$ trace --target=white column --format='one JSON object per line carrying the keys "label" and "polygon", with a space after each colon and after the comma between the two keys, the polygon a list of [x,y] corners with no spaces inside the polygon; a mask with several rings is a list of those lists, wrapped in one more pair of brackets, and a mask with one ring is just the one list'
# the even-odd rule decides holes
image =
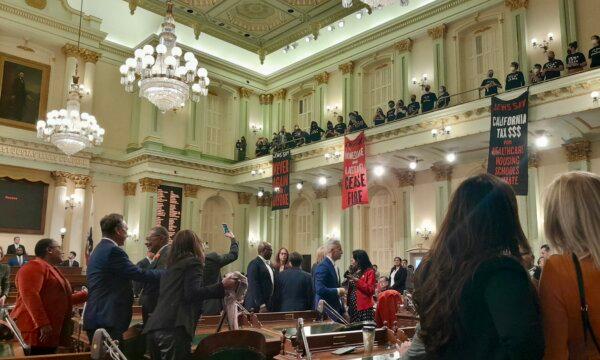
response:
{"label": "white column", "polygon": [[436,183],[435,181],[436,201],[436,230],[440,227],[446,212],[447,207],[450,199],[450,182],[453,169],[452,166],[443,164],[434,164],[431,168],[435,175]]}
{"label": "white column", "polygon": [[79,55],[79,51],[75,45],[69,44],[65,44],[62,49],[62,50],[66,57],[65,66],[64,86],[63,90],[65,99],[67,97],[72,81],[72,76],[74,76],[78,60],[76,59]]}
{"label": "white column", "polygon": [[65,218],[66,216],[65,201],[67,197],[67,182],[70,174],[60,171],[56,171],[51,174],[55,182],[54,193],[54,197],[52,201],[52,213],[50,231],[50,237],[60,242],[60,229],[65,227]]}
{"label": "white column", "polygon": [[132,262],[136,262],[142,259],[146,252],[144,241],[149,230],[156,224],[157,202],[157,190],[162,180],[149,178],[141,178],[139,182],[143,196],[137,198],[140,200],[139,207],[139,240],[132,247],[127,247],[132,249],[129,255]]}
{"label": "white column", "polygon": [[234,225],[234,229],[233,230],[239,243],[239,248],[238,261],[236,261],[235,269],[239,269],[245,272],[247,262],[250,261],[248,254],[249,225],[250,223],[250,200],[252,197],[252,193],[238,193],[238,204],[235,210]]}
{"label": "white column", "polygon": [[316,115],[313,119],[322,127],[326,127],[327,117],[326,108],[327,86],[329,78],[329,73],[323,71],[323,73],[316,75],[315,78],[317,85],[315,96],[313,100],[316,105]]}
{"label": "white column", "polygon": [[[339,69],[342,73],[342,102],[340,110],[340,114],[345,117],[351,111],[353,111],[354,105],[354,66],[354,62],[350,61],[350,62],[339,65]],[[337,118],[335,122],[334,120],[334,125],[337,124]]]}
{"label": "white column", "polygon": [[395,173],[398,179],[400,190],[400,206],[401,220],[400,243],[398,244],[396,253],[402,253],[402,259],[407,255],[406,251],[413,247],[412,241],[414,232],[414,191],[415,177],[416,175],[414,171],[406,170]]}
{"label": "white column", "polygon": [[70,232],[68,250],[76,252],[80,256],[82,252],[84,242],[86,238],[83,227],[84,223],[85,203],[85,195],[87,186],[90,184],[91,180],[90,176],[74,174],[71,178],[75,185],[75,189],[74,194],[75,198],[78,203],[72,208],[71,225],[67,230]]}
{"label": "white column", "polygon": [[184,187],[184,194],[182,212],[183,212],[182,216],[181,229],[190,229],[198,233],[199,232],[198,223],[199,223],[197,213],[198,215],[199,206],[197,196],[198,191],[201,187],[197,185],[185,184]]}
{"label": "white column", "polygon": [[86,49],[82,51],[82,55],[85,66],[83,84],[86,90],[87,91],[82,100],[82,111],[89,112],[87,113],[93,112],[94,83],[96,68],[96,63],[101,55],[90,50]]}

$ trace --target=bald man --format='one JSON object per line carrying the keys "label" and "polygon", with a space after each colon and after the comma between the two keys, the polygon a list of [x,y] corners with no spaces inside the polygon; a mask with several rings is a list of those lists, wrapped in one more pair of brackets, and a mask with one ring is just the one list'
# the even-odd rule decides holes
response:
{"label": "bald man", "polygon": [[247,310],[255,312],[265,312],[271,310],[271,299],[274,289],[274,273],[269,261],[273,252],[271,244],[267,242],[261,242],[258,246],[258,256],[249,263],[247,271],[248,285],[248,290],[244,302],[244,306]]}

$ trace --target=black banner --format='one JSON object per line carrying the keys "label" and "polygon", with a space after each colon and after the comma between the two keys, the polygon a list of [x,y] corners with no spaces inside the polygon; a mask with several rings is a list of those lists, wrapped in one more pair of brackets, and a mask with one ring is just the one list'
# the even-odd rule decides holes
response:
{"label": "black banner", "polygon": [[291,154],[290,150],[285,150],[281,151],[277,151],[273,153],[272,172],[272,185],[273,189],[272,204],[272,210],[288,209],[290,202],[289,182],[291,167]]}
{"label": "black banner", "polygon": [[157,203],[157,210],[156,225],[163,226],[168,230],[171,240],[175,234],[180,230],[181,226],[182,200],[182,188],[163,185],[158,186]]}
{"label": "black banner", "polygon": [[492,96],[491,115],[491,122],[488,165],[488,173],[500,177],[513,187],[516,195],[528,195],[528,152],[527,148],[528,130],[527,120],[528,114],[528,90],[515,99],[505,101]]}

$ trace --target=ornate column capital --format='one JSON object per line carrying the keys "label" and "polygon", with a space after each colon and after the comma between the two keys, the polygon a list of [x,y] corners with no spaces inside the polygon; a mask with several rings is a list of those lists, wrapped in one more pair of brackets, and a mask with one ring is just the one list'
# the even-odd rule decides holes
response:
{"label": "ornate column capital", "polygon": [[238,90],[239,94],[241,98],[248,98],[255,92],[252,90],[244,87],[240,87]]}
{"label": "ornate column capital", "polygon": [[64,45],[61,50],[67,57],[77,57],[79,54],[79,50],[77,46],[69,43],[68,43]]}
{"label": "ornate column capital", "polygon": [[323,72],[323,73],[315,75],[315,77],[314,78],[317,83],[317,85],[327,84],[329,79],[329,73],[327,72]]}
{"label": "ornate column capital", "polygon": [[395,44],[394,47],[396,51],[401,52],[410,52],[412,49],[413,43],[412,39],[408,38],[403,40],[402,40]]}
{"label": "ornate column capital", "polygon": [[123,189],[125,197],[126,196],[135,196],[136,193],[137,183],[133,182],[127,182],[123,184]]}
{"label": "ornate column capital", "polygon": [[157,192],[158,188],[158,187],[162,182],[163,181],[159,179],[147,178],[147,177],[139,180],[139,182],[142,192]]}
{"label": "ornate column capital", "polygon": [[51,171],[51,176],[54,180],[55,182],[55,186],[67,186],[67,182],[68,180],[71,176],[71,174],[66,172],[60,171],[53,171],[52,173]]}
{"label": "ornate column capital", "polygon": [[441,25],[431,28],[427,30],[428,35],[434,40],[441,38],[442,38],[446,35],[447,28],[445,24],[441,24]]}
{"label": "ornate column capital", "polygon": [[279,91],[274,92],[274,99],[277,100],[285,100],[287,94],[287,90],[283,88],[284,89],[277,90]]}
{"label": "ornate column capital", "polygon": [[272,94],[260,94],[259,97],[259,101],[261,105],[271,105],[273,102],[274,95]]}
{"label": "ornate column capital", "polygon": [[528,6],[528,4],[529,0],[505,0],[505,6],[510,8],[511,11],[514,11],[522,8],[526,9]]}
{"label": "ornate column capital", "polygon": [[270,206],[271,206],[272,202],[272,198],[271,194],[267,194],[265,193],[262,197],[258,197],[257,195],[257,206],[263,207]]}
{"label": "ornate column capital", "polygon": [[238,197],[238,204],[242,205],[246,205],[250,204],[250,200],[252,196],[252,194],[250,193],[239,192],[237,193]]}
{"label": "ornate column capital", "polygon": [[342,74],[352,74],[354,70],[354,67],[355,65],[353,61],[349,61],[349,62],[342,64],[341,63],[338,67],[340,71],[341,69]]}
{"label": "ornate column capital", "polygon": [[584,160],[589,161],[591,149],[591,144],[589,140],[579,140],[562,145],[565,151],[566,156],[568,162],[573,162],[580,161]]}
{"label": "ornate column capital", "polygon": [[185,184],[184,183],[183,189],[184,193],[184,197],[189,197],[194,198],[196,197],[200,187],[199,185]]}
{"label": "ornate column capital", "polygon": [[531,168],[537,168],[539,165],[539,159],[540,161],[539,155],[538,153],[533,151],[529,151],[528,156],[528,167]]}
{"label": "ornate column capital", "polygon": [[45,0],[25,0],[26,4],[32,7],[42,10],[47,7],[47,1]]}
{"label": "ornate column capital", "polygon": [[450,181],[451,179],[453,168],[451,165],[443,164],[434,164],[431,168],[435,175],[435,180],[438,181]]}
{"label": "ornate column capital", "polygon": [[314,190],[316,199],[326,199],[328,195],[328,192],[326,187],[322,187],[324,188],[315,188]]}
{"label": "ornate column capital", "polygon": [[86,175],[78,174],[71,174],[69,178],[74,182],[76,190],[77,189],[85,189],[91,182],[91,177]]}
{"label": "ornate column capital", "polygon": [[395,173],[397,179],[400,187],[413,186],[415,185],[415,182],[416,172],[411,170],[396,170]]}
{"label": "ornate column capital", "polygon": [[91,63],[96,64],[98,60],[101,56],[101,54],[91,50],[87,49],[81,49],[80,53],[83,59],[84,63]]}

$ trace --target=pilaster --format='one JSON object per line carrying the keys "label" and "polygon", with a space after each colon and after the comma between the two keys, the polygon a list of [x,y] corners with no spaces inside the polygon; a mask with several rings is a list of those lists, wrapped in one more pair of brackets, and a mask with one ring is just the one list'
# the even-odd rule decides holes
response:
{"label": "pilaster", "polygon": [[416,174],[414,171],[408,170],[400,170],[395,173],[398,182],[399,190],[401,205],[400,203],[401,223],[401,229],[400,233],[401,237],[400,244],[397,248],[402,249],[403,257],[404,258],[406,250],[412,248],[412,242],[414,231],[414,189]]}
{"label": "pilaster", "polygon": [[84,71],[84,75],[83,84],[85,88],[89,91],[82,99],[82,111],[92,112],[93,108],[94,90],[94,82],[96,70],[96,64],[101,54],[95,52],[88,49],[81,49],[80,52],[85,66]]}
{"label": "pilaster", "polygon": [[579,139],[568,143],[563,145],[568,163],[568,171],[590,171],[590,162],[591,144],[589,140]]}
{"label": "pilaster", "polygon": [[143,178],[139,180],[141,195],[137,197],[139,203],[138,208],[140,209],[139,218],[139,227],[138,232],[140,240],[131,247],[132,251],[129,255],[133,262],[137,262],[145,256],[146,250],[143,239],[145,239],[150,229],[156,225],[157,203],[157,190],[162,181],[158,179],[148,178]]}
{"label": "pilaster", "polygon": [[318,188],[314,189],[316,201],[315,202],[315,215],[317,230],[317,238],[320,245],[324,242],[327,235],[328,216],[328,209],[327,202],[328,192],[327,188]]}
{"label": "pilaster", "polygon": [[84,240],[86,237],[84,234],[83,224],[85,218],[84,213],[86,201],[86,189],[91,182],[91,178],[87,175],[71,174],[69,177],[75,186],[74,195],[79,203],[72,210],[71,222],[69,230],[70,234],[68,244],[68,251],[74,251],[79,255],[81,255],[83,247]]}
{"label": "pilaster", "polygon": [[273,106],[274,94],[262,94],[258,96],[261,107],[262,116],[263,134],[270,134],[279,130],[279,128],[274,127],[272,115],[273,115]]}
{"label": "pilaster", "polygon": [[512,29],[513,41],[509,42],[513,45],[513,57],[520,65],[520,69],[530,69],[527,53],[527,21],[526,23],[527,14],[526,10],[528,5],[528,0],[505,0],[505,6],[510,8],[510,25]]}
{"label": "pilaster", "polygon": [[235,216],[234,233],[239,242],[239,253],[238,255],[239,269],[244,270],[246,269],[246,263],[251,260],[248,256],[248,243],[250,226],[250,201],[252,197],[252,193],[238,193],[238,204],[235,209]]}
{"label": "pilaster", "polygon": [[566,56],[569,42],[578,41],[577,32],[577,19],[575,5],[575,0],[558,0],[559,12],[560,23],[561,31],[561,42],[562,52],[564,56]]}
{"label": "pilaster", "polygon": [[249,112],[249,99],[253,92],[251,89],[240,87],[238,91],[240,99],[239,124],[239,137],[243,136],[248,140]]}
{"label": "pilaster", "polygon": [[141,103],[141,99],[137,90],[133,95],[131,117],[130,122],[129,141],[127,147],[128,152],[134,151],[140,147],[140,121]]}
{"label": "pilaster", "polygon": [[327,88],[329,77],[329,73],[324,72],[315,76],[315,80],[317,85],[316,90],[316,95],[314,99],[317,105],[316,110],[316,114],[315,121],[320,124],[321,127],[325,127],[327,121],[326,106]]}
{"label": "pilaster", "polygon": [[61,49],[66,58],[65,65],[64,85],[63,92],[65,100],[68,96],[68,93],[72,82],[72,78],[75,74],[76,69],[77,65],[79,53],[77,46],[69,43],[67,43]]}
{"label": "pilaster", "polygon": [[353,61],[339,65],[339,69],[342,73],[342,97],[341,112],[342,116],[346,117],[349,112],[353,111],[354,105],[354,69],[355,65]]}
{"label": "pilaster", "polygon": [[193,101],[188,104],[187,111],[188,112],[186,130],[186,142],[184,147],[186,154],[191,155],[200,155],[202,151],[201,144],[201,135],[200,137],[201,129],[198,123],[198,119],[197,112],[202,112],[205,104],[205,97],[203,96],[200,100],[204,100],[203,104],[199,105],[200,103],[193,102]]}
{"label": "pilaster", "polygon": [[124,202],[123,215],[125,222],[130,226],[134,225],[132,223],[134,219],[134,215],[133,210],[135,206],[135,198],[137,186],[137,182],[127,182],[123,184]]}
{"label": "pilaster", "polygon": [[439,228],[445,215],[449,202],[451,192],[450,188],[450,184],[453,168],[451,165],[443,164],[434,164],[431,168],[435,176],[435,183],[434,183],[436,195],[436,228]]}
{"label": "pilaster", "polygon": [[446,72],[445,41],[445,37],[447,30],[446,24],[442,24],[436,27],[428,29],[428,34],[433,41],[433,63],[434,67],[433,84],[433,88],[437,91],[441,85],[446,85]]}
{"label": "pilaster", "polygon": [[200,205],[197,196],[200,186],[196,185],[188,184],[184,184],[183,189],[183,206],[182,211],[183,213],[181,227],[183,229],[190,229],[199,234],[200,227],[199,226],[199,211]]}
{"label": "pilaster", "polygon": [[140,122],[139,120],[140,128],[139,141],[142,146],[149,149],[161,151],[163,147],[162,130],[162,118],[163,114],[160,114],[157,108],[145,98],[141,98],[140,101]]}
{"label": "pilaster", "polygon": [[398,42],[394,46],[395,51],[393,55],[394,79],[393,84],[398,84],[394,92],[398,98],[403,100],[406,102],[409,100],[410,96],[411,78],[410,80],[411,60],[411,54],[413,43],[412,39],[408,38]]}
{"label": "pilaster", "polygon": [[50,174],[54,180],[54,197],[52,201],[52,211],[50,231],[50,237],[56,239],[60,239],[60,229],[65,226],[66,211],[65,206],[65,201],[67,198],[67,183],[71,174],[60,171],[55,171]]}

